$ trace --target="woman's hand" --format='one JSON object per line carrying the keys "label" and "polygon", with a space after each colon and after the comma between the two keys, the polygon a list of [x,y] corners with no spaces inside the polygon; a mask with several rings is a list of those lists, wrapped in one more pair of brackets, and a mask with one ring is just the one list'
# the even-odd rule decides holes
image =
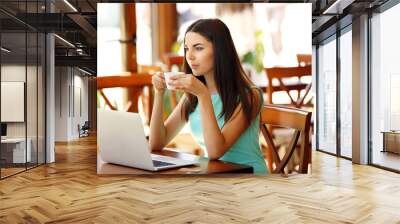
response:
{"label": "woman's hand", "polygon": [[166,85],[164,75],[162,72],[156,72],[152,77],[152,83],[154,87],[156,92],[160,93],[164,93],[165,89],[166,89]]}
{"label": "woman's hand", "polygon": [[170,77],[169,83],[168,83],[174,90],[178,90],[182,91],[187,92],[198,97],[202,96],[209,93],[207,87],[199,80],[193,75],[191,74],[181,74],[174,76]]}

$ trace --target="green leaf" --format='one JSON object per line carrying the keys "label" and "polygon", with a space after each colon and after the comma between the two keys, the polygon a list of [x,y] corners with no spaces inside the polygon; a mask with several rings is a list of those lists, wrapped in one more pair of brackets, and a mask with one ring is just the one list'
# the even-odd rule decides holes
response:
{"label": "green leaf", "polygon": [[171,48],[171,52],[177,54],[178,54],[182,44],[182,41],[176,41],[178,42],[174,42]]}

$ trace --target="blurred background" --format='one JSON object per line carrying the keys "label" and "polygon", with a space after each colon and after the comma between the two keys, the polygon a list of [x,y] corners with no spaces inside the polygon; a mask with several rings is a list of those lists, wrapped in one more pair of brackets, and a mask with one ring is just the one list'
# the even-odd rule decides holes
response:
{"label": "blurred background", "polygon": [[[204,18],[218,18],[225,22],[230,30],[238,53],[248,74],[256,85],[266,87],[268,83],[265,68],[278,66],[282,67],[297,66],[299,62],[297,55],[311,55],[311,4],[282,4],[250,3],[242,4],[230,3],[226,4],[212,3],[198,3],[156,4],[148,3],[126,4],[103,3],[98,5],[98,76],[109,76],[129,72],[150,73],[157,70],[164,70],[179,69],[179,61],[183,55],[182,42],[186,28],[197,19]],[[105,94],[115,108],[121,109],[126,106],[124,89],[104,89]],[[290,104],[290,100],[287,94],[276,92],[276,102]],[[100,98],[98,107],[103,108],[108,106],[104,99]],[[304,82],[311,82],[310,77],[304,77]]]}

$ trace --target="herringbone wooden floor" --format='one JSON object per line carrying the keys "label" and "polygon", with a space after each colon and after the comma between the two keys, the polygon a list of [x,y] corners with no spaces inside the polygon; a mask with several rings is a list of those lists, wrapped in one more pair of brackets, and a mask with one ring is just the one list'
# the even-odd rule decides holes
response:
{"label": "herringbone wooden floor", "polygon": [[57,163],[40,167],[4,180],[0,181],[0,223],[172,223],[381,223],[400,223],[400,175],[367,166],[352,165],[350,161],[340,159],[321,153],[313,152],[313,172],[309,175],[294,175],[287,178],[273,175],[262,177],[247,175],[236,176],[172,177],[96,176],[96,139],[92,137],[67,144],[58,144],[56,150]]}

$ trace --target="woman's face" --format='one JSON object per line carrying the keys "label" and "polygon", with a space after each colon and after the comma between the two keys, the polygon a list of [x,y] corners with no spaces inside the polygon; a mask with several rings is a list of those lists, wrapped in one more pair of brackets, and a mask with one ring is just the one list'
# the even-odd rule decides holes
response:
{"label": "woman's face", "polygon": [[206,39],[206,38],[199,34],[194,32],[188,32],[185,37],[185,41],[184,45],[186,54],[186,60],[190,67],[194,75],[198,76],[199,75],[208,75],[213,74],[214,68],[214,55],[212,43]]}

